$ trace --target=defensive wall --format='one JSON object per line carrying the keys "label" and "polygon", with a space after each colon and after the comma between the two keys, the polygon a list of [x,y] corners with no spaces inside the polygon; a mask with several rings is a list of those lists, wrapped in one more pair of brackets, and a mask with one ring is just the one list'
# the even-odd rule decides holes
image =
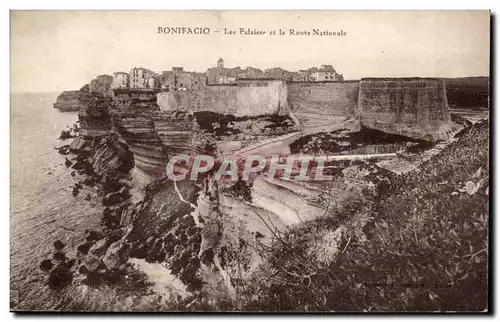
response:
{"label": "defensive wall", "polygon": [[210,85],[195,91],[162,92],[157,94],[157,103],[161,109],[166,111],[181,110],[193,112],[200,111],[207,111],[238,116],[255,116],[267,114],[289,115],[300,124],[303,133],[307,134],[332,131],[341,127],[348,127],[355,120],[363,126],[395,134],[433,141],[448,139],[457,130],[451,121],[448,107],[444,82],[436,78],[364,78],[359,81],[327,82],[286,82],[277,80],[247,79],[231,85]]}
{"label": "defensive wall", "polygon": [[360,86],[357,111],[362,126],[379,130],[390,133],[433,141],[448,139],[454,132],[454,127],[451,121],[447,100],[445,85],[442,80],[435,78],[363,78],[360,82]]}
{"label": "defensive wall", "polygon": [[202,111],[209,111],[224,114],[231,114],[238,117],[247,116],[257,116],[267,114],[289,115],[287,100],[287,87],[285,82],[274,80],[258,84],[242,86],[234,85],[211,85],[203,87],[196,91],[182,91],[158,93],[157,98],[157,102],[161,110],[184,110],[193,112]]}

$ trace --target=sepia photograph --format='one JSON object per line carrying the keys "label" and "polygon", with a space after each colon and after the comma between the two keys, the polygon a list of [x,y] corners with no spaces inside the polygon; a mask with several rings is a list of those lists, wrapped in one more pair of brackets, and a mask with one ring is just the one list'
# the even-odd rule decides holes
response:
{"label": "sepia photograph", "polygon": [[404,11],[276,10],[272,11],[200,10],[10,10],[10,312],[269,312],[378,313],[491,312],[490,232],[490,10]]}

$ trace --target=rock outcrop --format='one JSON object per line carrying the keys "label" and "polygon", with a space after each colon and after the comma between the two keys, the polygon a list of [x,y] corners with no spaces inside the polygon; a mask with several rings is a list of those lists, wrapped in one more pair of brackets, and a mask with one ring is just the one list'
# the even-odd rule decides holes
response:
{"label": "rock outcrop", "polygon": [[152,116],[148,113],[134,112],[136,113],[120,113],[114,116],[113,119],[116,131],[127,143],[134,155],[135,163],[136,167],[144,171],[160,176],[164,173],[167,162],[167,154],[166,149],[155,128],[155,124]]}
{"label": "rock outcrop", "polygon": [[134,164],[134,154],[130,150],[128,145],[120,141],[116,135],[112,135],[101,138],[99,142],[96,142],[95,152],[90,159],[90,163],[95,174],[103,177],[106,173],[117,172],[125,174],[133,168]]}
{"label": "rock outcrop", "polygon": [[150,90],[134,89],[121,89],[113,89],[113,99],[116,106],[121,109],[130,110],[136,110],[138,109],[143,110],[147,109],[152,110],[159,110],[157,103],[157,90],[149,89]]}
{"label": "rock outcrop", "polygon": [[79,111],[78,116],[81,129],[81,135],[93,137],[109,134],[112,128],[111,117],[112,101],[97,93],[88,92],[83,101],[85,105]]}
{"label": "rock outcrop", "polygon": [[62,111],[66,112],[73,111],[71,112],[77,111],[81,108],[85,106],[79,99],[79,91],[64,91],[57,97],[57,101],[54,103],[53,107]]}

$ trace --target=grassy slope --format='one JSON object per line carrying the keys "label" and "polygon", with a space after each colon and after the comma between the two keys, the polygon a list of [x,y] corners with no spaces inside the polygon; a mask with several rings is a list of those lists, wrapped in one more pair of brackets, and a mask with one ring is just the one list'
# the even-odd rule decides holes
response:
{"label": "grassy slope", "polygon": [[[377,184],[377,194],[365,194],[328,218],[309,223],[286,236],[283,245],[278,245],[269,258],[270,264],[256,275],[249,292],[240,308],[248,310],[292,310],[377,311],[406,310],[412,311],[427,310],[481,311],[487,308],[488,212],[488,196],[483,193],[488,185],[489,165],[489,131],[487,122],[476,126],[458,141],[447,147],[444,151],[422,166],[419,171],[403,176],[391,176],[389,184],[384,181]],[[339,249],[343,250],[332,264],[322,265],[308,248],[310,241],[336,229],[341,224],[347,225],[350,231],[361,229],[362,225],[353,222],[353,218],[361,213],[369,214],[375,219],[362,228],[365,235],[359,232],[344,235]],[[483,186],[472,196],[465,192],[453,193],[460,189],[470,180],[477,182],[484,179]],[[473,177],[479,168],[484,169],[478,179]],[[366,236],[368,241],[364,241],[359,236]]]}

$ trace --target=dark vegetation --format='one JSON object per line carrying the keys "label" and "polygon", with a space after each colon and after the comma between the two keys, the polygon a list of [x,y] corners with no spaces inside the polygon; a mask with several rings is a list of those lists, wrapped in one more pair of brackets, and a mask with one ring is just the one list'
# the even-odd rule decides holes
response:
{"label": "dark vegetation", "polygon": [[247,116],[237,117],[230,114],[223,114],[206,111],[195,112],[194,115],[201,129],[218,137],[241,133],[241,130],[234,126],[238,123],[242,123],[247,121],[271,123],[265,126],[264,129],[278,131],[285,131],[294,126],[294,124],[291,118],[287,116],[283,116],[274,114],[255,117]]}
{"label": "dark vegetation", "polygon": [[[488,197],[485,190],[488,185],[489,166],[488,162],[489,130],[487,122],[478,123],[465,135],[423,165],[419,171],[399,176],[386,173],[381,176],[387,179],[377,180],[375,192],[365,191],[328,216],[305,224],[283,235],[277,240],[269,257],[269,264],[256,273],[247,290],[248,294],[238,306],[245,310],[258,311],[433,311],[441,310],[464,311],[482,311],[487,309],[488,289]],[[341,225],[346,226],[351,233],[343,235],[336,260],[326,266],[319,262],[314,254],[307,251],[310,241],[323,231],[335,231]],[[458,191],[470,180],[483,184],[473,195]],[[353,220],[365,214],[367,224],[363,225]]]}
{"label": "dark vegetation", "polygon": [[292,153],[316,153],[320,152],[343,153],[341,152],[347,153],[361,147],[372,145],[393,144],[407,144],[405,143],[423,144],[424,142],[403,136],[392,134],[377,130],[365,128],[363,128],[359,131],[355,132],[351,132],[348,130],[338,130],[327,133],[326,132],[304,136],[292,143],[290,146]]}
{"label": "dark vegetation", "polygon": [[489,77],[466,77],[462,78],[444,78],[449,106],[453,108],[489,108],[489,94],[490,90]]}

